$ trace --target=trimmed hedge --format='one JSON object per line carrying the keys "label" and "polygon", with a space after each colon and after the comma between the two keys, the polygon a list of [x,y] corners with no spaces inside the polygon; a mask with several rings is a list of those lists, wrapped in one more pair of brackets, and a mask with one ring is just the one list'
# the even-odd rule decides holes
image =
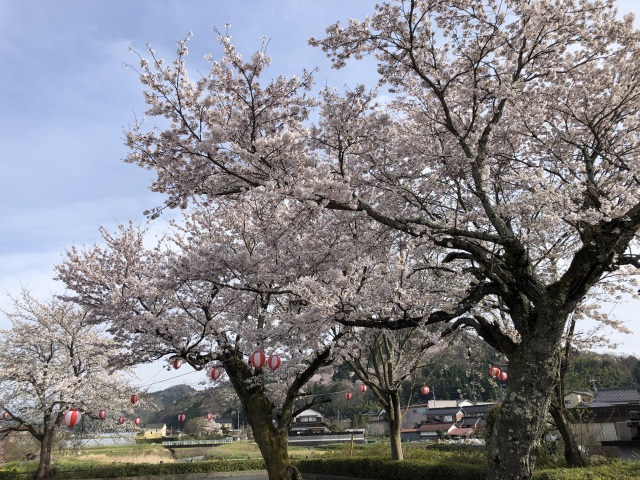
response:
{"label": "trimmed hedge", "polygon": [[640,460],[627,461],[617,460],[609,463],[583,468],[565,468],[543,469],[538,470],[534,475],[534,480],[640,480]]}
{"label": "trimmed hedge", "polygon": [[413,460],[395,461],[372,458],[352,458],[350,459],[314,459],[302,460],[293,462],[302,473],[310,473],[376,480],[474,480],[486,478],[487,470],[485,464],[450,462],[452,463],[432,462],[424,460]]}
{"label": "trimmed hedge", "polygon": [[[486,478],[487,471],[485,463],[466,463],[452,459],[448,462],[435,462],[421,459],[411,460],[405,460],[401,462],[374,458],[357,458],[343,459],[335,458],[323,459],[317,459],[299,460],[294,463],[301,472],[319,474],[376,480],[477,480]],[[611,463],[584,468],[565,468],[541,469],[534,473],[534,480],[640,480],[640,461],[615,461]]]}
{"label": "trimmed hedge", "polygon": [[[56,470],[56,478],[65,479],[82,479],[127,477],[161,475],[173,475],[198,473],[224,472],[254,470],[265,470],[265,465],[263,459],[255,460],[227,461],[207,461],[188,463],[138,464],[119,463],[100,466],[95,466],[91,468],[63,469]],[[0,471],[0,480],[23,480],[33,475],[36,471],[26,472],[14,471]]]}

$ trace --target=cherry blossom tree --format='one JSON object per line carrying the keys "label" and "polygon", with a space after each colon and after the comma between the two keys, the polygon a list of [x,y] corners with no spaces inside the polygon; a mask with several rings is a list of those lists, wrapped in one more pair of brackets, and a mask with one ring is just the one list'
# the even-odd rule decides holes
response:
{"label": "cherry blossom tree", "polygon": [[417,327],[392,331],[368,329],[363,331],[360,342],[363,347],[345,358],[357,376],[371,391],[385,411],[390,433],[391,460],[403,460],[401,437],[403,410],[401,399],[403,383],[411,378],[416,371],[428,365],[439,350],[443,348],[441,339],[437,332],[426,332]]}
{"label": "cherry blossom tree", "polygon": [[[288,479],[292,475],[287,450],[289,428],[296,414],[326,399],[311,396],[303,389],[312,376],[338,354],[351,355],[360,348],[361,332],[340,322],[344,315],[385,318],[391,310],[403,310],[407,315],[420,316],[428,309],[438,309],[452,297],[443,289],[442,278],[452,274],[439,271],[437,278],[425,267],[431,248],[424,242],[396,242],[395,231],[352,212],[335,212],[276,196],[261,188],[210,204],[197,205],[185,212],[183,220],[175,222],[157,246],[145,247],[145,229],[130,223],[112,234],[103,230],[103,244],[81,249],[74,247],[67,252],[67,260],[58,267],[58,276],[74,294],[66,297],[91,310],[93,320],[107,325],[117,341],[128,346],[131,364],[163,357],[182,358],[198,369],[223,369],[239,397],[272,479]],[[256,351],[278,356],[282,363],[278,369],[255,365],[250,359]],[[418,341],[426,348],[424,337]]]}
{"label": "cherry blossom tree", "polygon": [[[454,275],[449,271],[431,268],[435,249],[421,241],[403,241],[384,252],[378,252],[374,258],[360,258],[360,262],[354,262],[341,278],[328,283],[309,278],[304,279],[299,283],[298,292],[310,302],[325,309],[325,315],[340,318],[381,319],[398,316],[400,311],[407,317],[417,317],[455,305],[457,300],[447,289],[455,290],[456,281],[465,281],[464,275]],[[371,391],[385,411],[390,430],[391,459],[402,460],[401,435],[402,415],[401,396],[403,383],[419,369],[427,365],[434,356],[445,347],[445,341],[442,337],[452,332],[448,329],[432,325],[395,330],[355,328],[349,337],[344,340],[339,354],[351,367],[357,376]],[[345,288],[345,284],[357,286],[357,288]]]}
{"label": "cherry blossom tree", "polygon": [[[563,332],[572,312],[600,285],[613,295],[628,287],[628,278],[640,265],[635,249],[640,224],[638,134],[640,103],[637,80],[640,39],[631,15],[619,19],[612,0],[450,0],[407,0],[380,3],[368,19],[329,26],[326,38],[310,41],[325,50],[339,69],[369,53],[377,57],[380,88],[389,88],[392,95],[378,102],[376,92],[357,86],[342,95],[327,87],[314,99],[309,97],[310,75],[259,82],[270,61],[263,49],[244,61],[225,34],[219,35],[225,56],[211,63],[208,75],[191,81],[186,70],[187,42],[180,42],[176,61],[167,65],[152,50],[150,60],[141,59],[140,72],[151,116],[165,117],[167,126],[149,130],[137,123],[128,134],[129,161],[158,173],[151,189],[168,194],[164,207],[186,206],[193,198],[230,198],[252,188],[318,208],[358,213],[396,232],[397,237],[420,239],[444,251],[430,267],[447,268],[473,277],[464,290],[454,286],[455,306],[414,316],[399,308],[374,317],[357,308],[343,308],[337,320],[348,326],[397,328],[447,322],[452,329],[470,328],[509,359],[510,382],[488,449],[489,479],[530,479],[550,400],[558,378]],[[494,307],[497,315],[472,307],[480,302]],[[601,283],[611,273],[618,282]]]}
{"label": "cherry blossom tree", "polygon": [[[304,394],[303,387],[318,370],[332,361],[334,348],[350,330],[324,317],[321,309],[309,304],[294,288],[297,281],[306,277],[329,279],[339,274],[340,258],[336,258],[333,251],[350,258],[354,248],[327,248],[343,242],[342,228],[335,228],[335,215],[270,198],[258,192],[250,192],[241,199],[242,207],[238,212],[237,203],[200,206],[191,210],[154,247],[145,247],[145,230],[132,224],[122,226],[114,235],[103,230],[103,243],[83,250],[74,248],[69,251],[67,261],[58,267],[59,276],[75,294],[68,297],[93,311],[94,320],[105,323],[116,339],[129,347],[131,355],[128,361],[133,364],[164,357],[184,359],[197,370],[224,371],[239,398],[265,462],[270,479],[289,479],[294,472],[287,451],[289,429],[296,414],[320,401]],[[250,361],[255,352],[264,352],[263,362],[272,356],[281,360],[279,368]]]}
{"label": "cherry blossom tree", "polygon": [[51,460],[52,444],[56,435],[63,426],[65,412],[75,409],[82,415],[98,419],[98,411],[103,410],[108,414],[101,427],[115,428],[117,416],[112,413],[126,410],[131,390],[127,377],[112,371],[112,363],[120,352],[114,342],[89,323],[87,311],[78,309],[75,304],[54,299],[43,301],[33,298],[27,291],[23,291],[21,297],[13,299],[13,311],[3,312],[12,322],[12,328],[0,331],[0,411],[4,413],[0,424],[0,439],[17,430],[26,431],[40,443],[39,463],[36,475],[37,480],[52,476]]}

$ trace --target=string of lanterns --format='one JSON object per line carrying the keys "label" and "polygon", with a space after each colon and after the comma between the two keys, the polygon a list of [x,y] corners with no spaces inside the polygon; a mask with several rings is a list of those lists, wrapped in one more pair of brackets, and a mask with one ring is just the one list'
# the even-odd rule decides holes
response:
{"label": "string of lanterns", "polygon": [[[273,354],[268,357],[263,351],[257,349],[250,357],[250,362],[256,369],[260,369],[266,364],[269,369],[273,371],[277,370],[281,365],[282,361],[279,355]],[[80,422],[82,418],[82,414],[76,408],[72,408],[65,412],[63,419],[66,426],[72,428]],[[222,375],[223,371],[222,367],[216,366],[211,369],[210,376],[213,381],[217,381]],[[179,358],[175,358],[172,363],[173,368],[177,370],[183,365],[183,360]],[[107,411],[101,408],[96,415],[99,420],[105,420],[107,417]],[[133,406],[139,401],[139,395],[132,394],[129,400]],[[11,415],[5,410],[0,416],[4,420],[10,420]],[[183,412],[177,415],[178,421],[182,423],[186,420],[186,416]],[[117,418],[117,423],[122,425],[126,422],[126,418],[122,415]],[[138,427],[141,423],[141,417],[136,417],[132,422]],[[214,417],[212,413],[208,412],[205,417],[208,421],[212,421]],[[367,386],[361,385],[360,390],[366,393]],[[348,400],[352,399],[352,395],[349,391],[346,395]]]}
{"label": "string of lanterns", "polygon": [[257,369],[261,369],[266,363],[269,368],[273,371],[277,370],[281,364],[281,358],[276,354],[272,354],[267,358],[265,353],[260,350],[256,350],[250,357],[250,361],[253,366]]}
{"label": "string of lanterns", "polygon": [[[266,364],[273,372],[281,366],[281,359],[278,355],[274,354],[267,357],[263,351],[257,349],[250,357],[250,362],[256,369],[260,369]],[[72,408],[64,414],[64,423],[71,429],[81,421],[82,415],[76,408]],[[506,371],[501,371],[499,367],[494,365],[489,368],[490,376],[504,382],[508,379],[508,375]],[[217,381],[221,377],[223,372],[223,368],[219,366],[214,366],[210,373],[210,377],[213,381]],[[105,420],[108,413],[104,410],[99,410],[96,417],[100,420]],[[179,369],[184,362],[180,359],[175,359],[172,364],[174,369]],[[140,398],[136,393],[130,396],[130,403],[133,405],[137,403]],[[421,387],[421,393],[426,396],[430,393],[430,388],[425,385]],[[4,420],[10,420],[10,412],[4,411],[0,416]],[[183,412],[177,415],[178,421],[182,423],[186,420],[186,416]],[[118,424],[122,425],[126,422],[126,418],[120,415],[117,420]],[[204,417],[209,421],[213,421],[213,414],[209,411]],[[132,422],[137,426],[141,424],[141,417],[136,417]],[[345,393],[346,400],[350,400],[354,397],[350,391]],[[367,386],[363,384],[359,387],[362,393],[367,392]]]}
{"label": "string of lanterns", "polygon": [[489,373],[491,377],[496,378],[503,382],[507,380],[508,376],[507,372],[503,371],[500,370],[500,368],[494,365],[489,368]]}

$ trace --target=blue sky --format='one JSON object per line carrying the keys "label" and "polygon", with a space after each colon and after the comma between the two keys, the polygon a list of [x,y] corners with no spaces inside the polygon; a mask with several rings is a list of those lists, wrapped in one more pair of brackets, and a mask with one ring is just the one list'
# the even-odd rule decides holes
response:
{"label": "blue sky", "polygon": [[[185,0],[115,0],[105,1],[55,0],[0,0],[0,147],[0,308],[9,306],[5,293],[18,294],[22,284],[40,297],[62,289],[52,280],[53,268],[69,245],[91,244],[99,238],[98,225],[109,228],[132,219],[143,221],[142,211],[161,203],[161,197],[147,190],[152,175],[122,161],[126,154],[122,130],[143,114],[142,89],[134,70],[125,68],[124,63],[136,64],[136,56],[128,50],[131,46],[143,53],[148,42],[165,58],[173,58],[176,39],[185,37],[190,30],[195,34],[189,45],[191,64],[199,62],[204,54],[217,52],[216,36],[211,29],[230,23],[233,41],[245,56],[259,48],[262,36],[270,38],[268,52],[273,59],[272,74],[292,74],[319,66],[315,81],[340,87],[371,79],[371,65],[351,64],[348,69],[334,72],[321,51],[306,45],[309,36],[322,36],[325,26],[352,17],[362,18],[370,12],[372,2],[365,0],[263,0],[221,1]],[[640,334],[625,337],[619,351],[640,355]],[[638,0],[618,1],[620,11],[640,11]],[[614,310],[623,318],[628,318],[639,309],[637,304]],[[190,374],[182,379],[187,382],[199,380]],[[0,326],[7,326],[6,320],[0,316]],[[157,373],[157,366],[144,372]]]}

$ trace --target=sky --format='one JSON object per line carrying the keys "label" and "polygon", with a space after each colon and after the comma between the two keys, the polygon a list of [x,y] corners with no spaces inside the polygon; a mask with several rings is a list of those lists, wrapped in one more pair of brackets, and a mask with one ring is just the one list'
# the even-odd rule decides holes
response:
{"label": "sky", "polygon": [[[43,299],[64,289],[53,280],[54,266],[62,260],[64,251],[72,245],[90,245],[99,240],[99,225],[111,230],[130,219],[144,223],[143,211],[162,203],[162,197],[147,190],[153,174],[123,161],[127,153],[122,132],[145,112],[141,85],[134,70],[125,65],[135,65],[137,58],[130,47],[144,54],[148,43],[164,58],[173,59],[177,41],[194,32],[189,45],[189,62],[207,68],[202,56],[219,53],[214,27],[223,30],[228,23],[233,42],[246,57],[259,48],[263,37],[269,39],[267,53],[273,58],[271,74],[290,75],[317,68],[316,83],[341,87],[374,81],[372,63],[351,63],[348,69],[333,71],[321,50],[307,45],[309,36],[323,37],[324,28],[338,20],[365,17],[374,3],[367,0],[245,0],[233,2],[218,0],[113,0],[107,1],[71,0],[0,0],[0,308],[10,308],[9,295],[17,295],[23,287]],[[177,383],[196,384],[205,378],[205,373],[193,373],[186,364],[180,371],[165,371],[159,363],[139,370],[140,382],[153,391]],[[621,343],[616,353],[640,354],[640,322],[636,319],[640,304],[617,305],[615,313],[639,333],[614,338]],[[618,2],[619,11],[640,13],[640,1],[622,0]],[[0,313],[0,327],[7,328],[9,323]],[[161,221],[155,228],[162,231]]]}

